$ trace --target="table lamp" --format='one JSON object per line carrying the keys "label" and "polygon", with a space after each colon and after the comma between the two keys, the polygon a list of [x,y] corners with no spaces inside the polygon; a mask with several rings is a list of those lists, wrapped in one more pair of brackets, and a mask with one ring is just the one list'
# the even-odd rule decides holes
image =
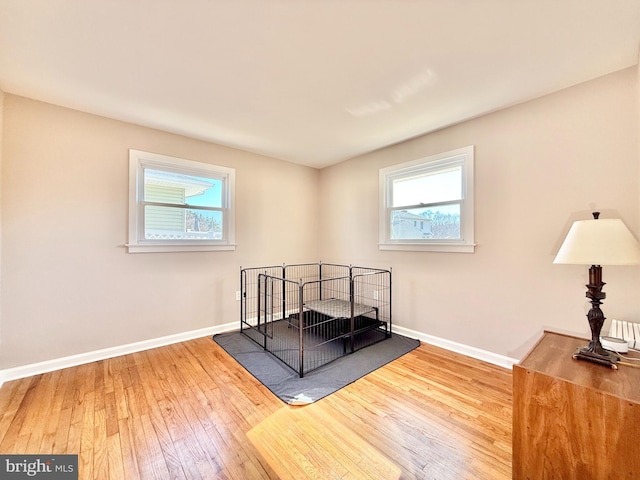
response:
{"label": "table lamp", "polygon": [[575,221],[569,231],[553,262],[555,264],[575,264],[590,265],[586,296],[591,304],[591,308],[587,314],[587,318],[591,329],[591,340],[587,346],[578,349],[573,356],[577,359],[590,361],[613,368],[617,368],[618,356],[614,353],[603,348],[600,339],[600,334],[605,318],[600,306],[606,295],[602,290],[605,284],[602,280],[602,265],[640,265],[640,245],[633,235],[620,219],[599,219],[599,212],[593,212],[594,220],[587,220]]}

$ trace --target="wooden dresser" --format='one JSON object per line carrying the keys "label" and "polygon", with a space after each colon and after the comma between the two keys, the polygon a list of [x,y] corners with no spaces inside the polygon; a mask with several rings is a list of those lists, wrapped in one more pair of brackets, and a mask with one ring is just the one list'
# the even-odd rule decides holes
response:
{"label": "wooden dresser", "polygon": [[[573,359],[572,355],[577,348],[588,344],[587,340],[545,331],[542,338],[520,363],[513,367],[513,479],[588,480],[611,479],[640,479],[640,362],[635,362],[639,367],[622,365],[616,370],[588,362]],[[630,352],[628,356],[640,357],[637,353]]]}

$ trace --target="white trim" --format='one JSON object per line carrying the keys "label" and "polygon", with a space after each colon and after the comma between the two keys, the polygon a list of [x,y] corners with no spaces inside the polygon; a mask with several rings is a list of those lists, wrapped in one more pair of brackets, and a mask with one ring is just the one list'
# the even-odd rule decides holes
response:
{"label": "white trim", "polygon": [[[230,323],[138,342],[65,357],[23,366],[0,370],[0,388],[4,382],[18,379],[115,357],[194,339],[231,331],[238,330],[238,323],[235,321]],[[480,360],[506,368],[511,369],[518,360],[462,344],[394,325],[392,331],[399,334]]]}
{"label": "white trim", "polygon": [[[416,251],[475,253],[475,240],[474,173],[475,151],[474,144],[461,148],[379,169],[379,250]],[[391,179],[413,171],[418,167],[445,165],[450,162],[458,163],[462,166],[463,172],[462,184],[461,219],[460,230],[461,239],[453,241],[448,241],[440,239],[407,239],[390,239],[389,211],[390,203],[390,185]]]}
{"label": "white trim", "polygon": [[213,335],[238,329],[238,321],[226,324],[194,330],[133,343],[60,358],[22,366],[0,370],[0,388],[4,382],[18,379],[93,362],[164,346],[189,340]]}
{"label": "white trim", "polygon": [[[129,149],[129,218],[128,241],[125,245],[130,253],[214,251],[230,251],[236,249],[235,236],[235,169],[217,165],[132,149]],[[187,242],[166,240],[162,241],[150,241],[144,240],[142,221],[143,216],[142,211],[143,205],[139,197],[144,188],[143,168],[147,166],[155,167],[164,171],[172,171],[187,175],[202,176],[223,181],[225,196],[223,202],[224,239],[220,240],[200,240]]]}
{"label": "white trim", "polygon": [[392,329],[393,333],[397,333],[408,337],[417,339],[429,344],[471,357],[480,360],[508,369],[512,369],[513,365],[519,362],[519,360],[494,353],[441,338],[413,330],[394,325]]}
{"label": "white trim", "polygon": [[441,252],[475,253],[476,244],[458,244],[454,243],[444,244],[438,244],[434,243],[428,244],[408,243],[399,243],[395,244],[389,243],[378,243],[379,250],[408,251],[418,251]]}
{"label": "white trim", "polygon": [[207,251],[230,251],[235,250],[237,244],[233,243],[233,244],[216,245],[192,244],[184,244],[166,245],[168,244],[155,245],[125,244],[129,253],[160,253],[183,252],[188,251],[192,252]]}

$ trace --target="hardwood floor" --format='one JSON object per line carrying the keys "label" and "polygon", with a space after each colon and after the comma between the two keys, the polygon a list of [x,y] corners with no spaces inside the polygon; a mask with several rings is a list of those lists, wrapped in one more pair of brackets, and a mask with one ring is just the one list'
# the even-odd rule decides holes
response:
{"label": "hardwood floor", "polygon": [[[393,472],[396,465],[402,479],[511,479],[512,371],[424,344],[412,352],[308,407],[291,407],[284,404],[207,337],[5,383],[0,390],[0,454],[78,453],[80,479],[269,479],[286,478],[292,470],[291,478],[375,478],[370,469],[354,470],[338,459],[361,448],[361,459],[371,458],[371,452],[380,452],[391,465],[387,470]],[[294,421],[299,422],[296,448],[307,442],[308,448],[283,467],[271,467],[248,436],[250,431],[271,435],[271,449],[291,452],[291,437],[281,434]],[[342,435],[340,442],[323,442],[317,431]],[[318,443],[324,443],[330,454],[316,452]],[[368,466],[373,460],[360,460],[360,466]],[[249,434],[255,443],[261,436]],[[339,423],[339,431],[329,425]],[[353,442],[343,439],[352,435]]]}

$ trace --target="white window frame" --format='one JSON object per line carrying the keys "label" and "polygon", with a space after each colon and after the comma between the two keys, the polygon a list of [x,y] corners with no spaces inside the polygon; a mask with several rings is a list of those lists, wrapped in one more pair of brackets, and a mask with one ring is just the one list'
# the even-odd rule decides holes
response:
{"label": "white window frame", "polygon": [[[143,151],[130,149],[129,154],[129,241],[127,245],[129,253],[215,251],[224,251],[235,250],[235,216],[234,212],[235,202],[235,170],[231,168]],[[190,240],[182,239],[172,240],[168,239],[158,240],[149,240],[144,238],[144,205],[143,201],[144,187],[144,168],[154,168],[186,175],[216,178],[223,180],[223,234],[222,239]]]}
{"label": "white window frame", "polygon": [[[379,250],[417,251],[474,253],[475,249],[474,231],[474,145],[380,169],[379,174]],[[444,169],[453,163],[459,163],[462,167],[462,199],[460,203],[460,230],[461,238],[452,240],[444,239],[391,239],[390,230],[390,218],[393,180],[406,176],[410,176],[416,172],[427,168],[435,170],[440,166]]]}

